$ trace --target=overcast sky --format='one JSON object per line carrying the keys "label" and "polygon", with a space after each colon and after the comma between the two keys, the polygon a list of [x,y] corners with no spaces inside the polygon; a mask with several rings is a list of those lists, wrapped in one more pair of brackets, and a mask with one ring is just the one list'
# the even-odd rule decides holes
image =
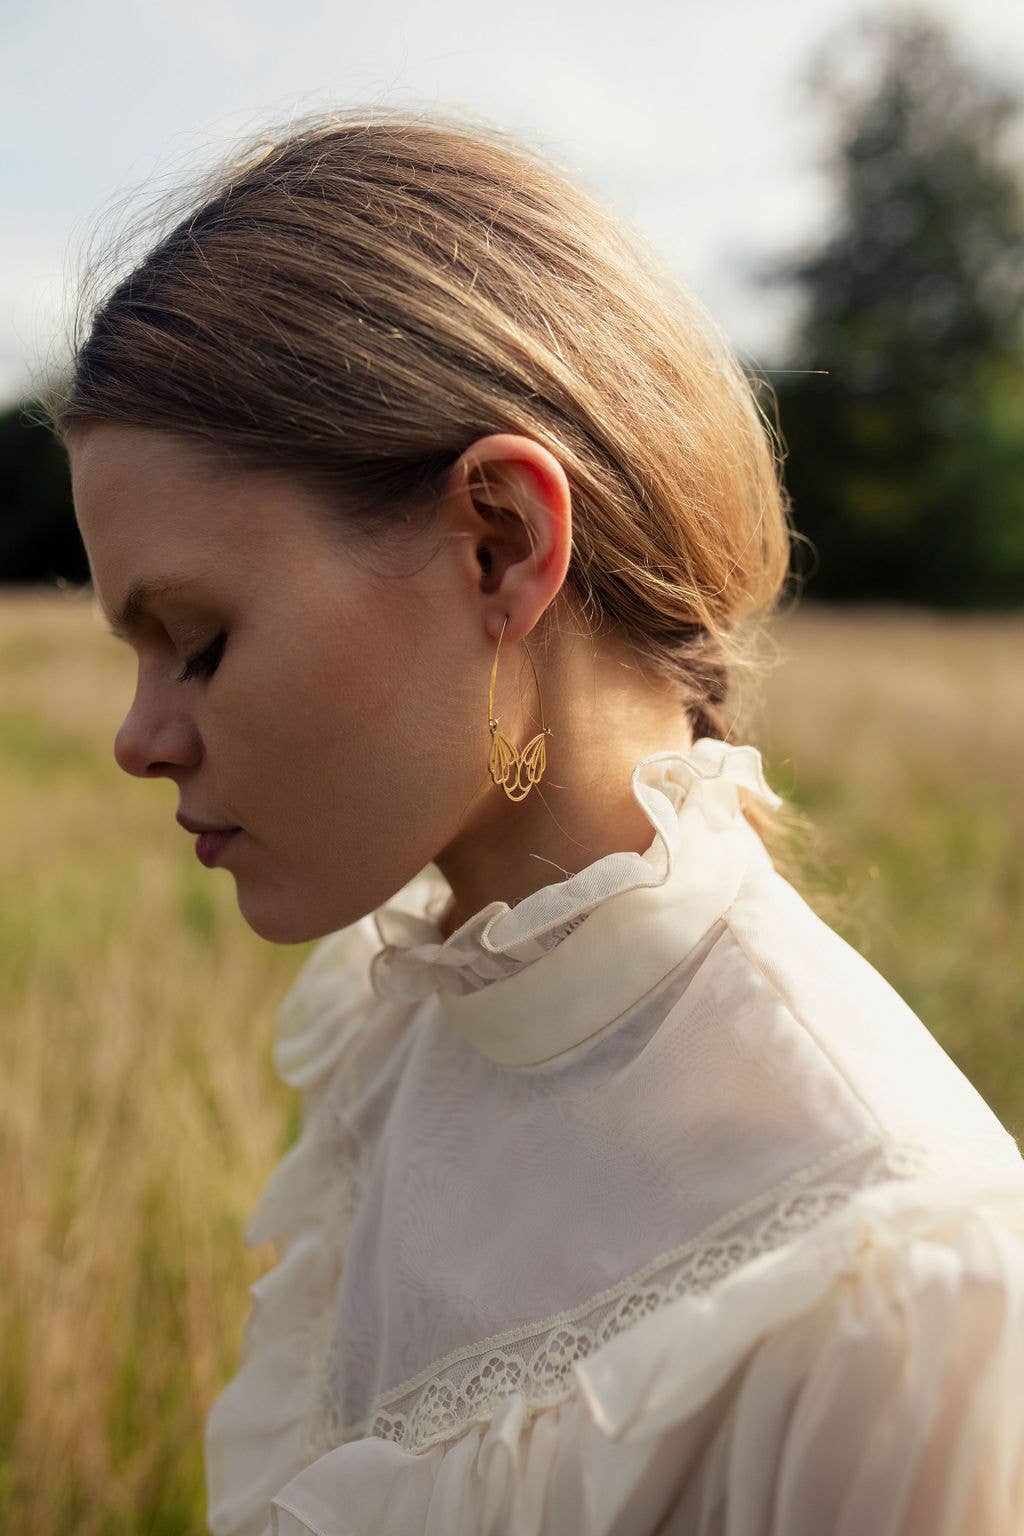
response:
{"label": "overcast sky", "polygon": [[[0,401],[25,392],[50,357],[58,359],[83,242],[99,227],[121,228],[128,209],[208,166],[251,132],[312,109],[375,103],[471,110],[530,140],[616,204],[656,245],[711,309],[746,359],[769,371],[781,358],[790,311],[785,297],[759,291],[748,278],[750,261],[813,239],[829,220],[828,184],[819,166],[823,125],[809,106],[803,83],[808,61],[818,45],[863,15],[897,11],[841,0],[639,0],[626,6],[599,0],[520,0],[514,7],[445,0],[428,5],[262,0],[185,0],[146,6],[115,0],[37,0],[3,9],[3,224],[0,230]],[[1024,7],[1019,0],[935,0],[930,9],[949,18],[967,56],[1024,85]]]}

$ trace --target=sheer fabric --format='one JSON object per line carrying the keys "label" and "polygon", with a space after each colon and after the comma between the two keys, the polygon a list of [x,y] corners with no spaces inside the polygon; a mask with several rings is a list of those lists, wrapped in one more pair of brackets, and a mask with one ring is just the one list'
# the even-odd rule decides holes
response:
{"label": "sheer fabric", "polygon": [[205,1439],[212,1536],[516,1533],[521,1536],[682,1534],[1024,1532],[1024,1162],[1013,1139],[895,991],[781,880],[740,808],[747,795],[772,800],[756,750],[703,739],[688,753],[657,753],[635,765],[630,785],[655,834],[647,853],[616,853],[510,907],[493,902],[444,941],[436,924],[449,888],[431,865],[381,909],[316,945],[281,1007],[275,1066],[304,1097],[303,1134],[272,1175],[248,1226],[247,1242],[277,1241],[281,1261],[253,1287],[241,1369],[212,1408]]}

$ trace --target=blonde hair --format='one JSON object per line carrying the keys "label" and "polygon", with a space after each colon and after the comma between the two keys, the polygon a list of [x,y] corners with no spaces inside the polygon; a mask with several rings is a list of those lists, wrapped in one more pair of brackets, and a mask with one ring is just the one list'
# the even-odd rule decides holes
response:
{"label": "blonde hair", "polygon": [[[549,448],[564,468],[573,496],[573,548],[564,591],[583,620],[615,629],[645,675],[671,683],[697,737],[736,738],[729,691],[740,674],[757,670],[762,619],[776,607],[788,574],[792,533],[778,437],[756,398],[763,381],[749,379],[714,321],[634,230],[539,151],[476,119],[380,107],[311,114],[279,136],[263,136],[191,188],[172,225],[99,303],[82,302],[72,344],[73,366],[40,396],[58,437],[90,419],[120,420],[183,434],[224,465],[291,473],[329,494],[333,521],[378,541],[429,518],[454,460],[479,436],[501,431],[527,435]],[[779,864],[791,872],[780,841],[801,819],[789,804],[779,813],[748,801],[743,808]]]}

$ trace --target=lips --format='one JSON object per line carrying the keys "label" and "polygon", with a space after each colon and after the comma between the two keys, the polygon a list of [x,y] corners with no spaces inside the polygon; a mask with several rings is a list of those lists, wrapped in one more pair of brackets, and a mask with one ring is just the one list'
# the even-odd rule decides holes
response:
{"label": "lips", "polygon": [[240,828],[202,832],[197,836],[195,850],[197,856],[203,864],[209,867],[216,863],[225,847],[241,832]]}

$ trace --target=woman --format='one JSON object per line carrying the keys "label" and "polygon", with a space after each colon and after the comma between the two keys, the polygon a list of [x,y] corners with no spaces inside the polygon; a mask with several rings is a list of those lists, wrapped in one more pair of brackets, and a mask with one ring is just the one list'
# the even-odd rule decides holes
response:
{"label": "woman", "polygon": [[891,986],[810,909],[783,871],[787,813],[752,744],[734,740],[727,696],[787,578],[791,535],[772,439],[749,382],[712,322],[635,238],[551,164],[498,130],[445,117],[381,111],[318,117],[223,169],[96,311],[50,411],[70,454],[75,504],[99,603],[139,658],[138,688],[114,747],[126,773],[173,780],[202,861],[231,870],[245,921],[274,943],[318,939],[281,1008],[275,1065],[304,1098],[304,1129],[263,1192],[246,1240],[278,1242],[281,1260],[255,1287],[240,1371],[212,1407],[205,1449],[213,1536],[314,1532],[322,1536],[585,1536],[1007,1533],[1024,1529],[1024,1164],[1014,1140]]}

